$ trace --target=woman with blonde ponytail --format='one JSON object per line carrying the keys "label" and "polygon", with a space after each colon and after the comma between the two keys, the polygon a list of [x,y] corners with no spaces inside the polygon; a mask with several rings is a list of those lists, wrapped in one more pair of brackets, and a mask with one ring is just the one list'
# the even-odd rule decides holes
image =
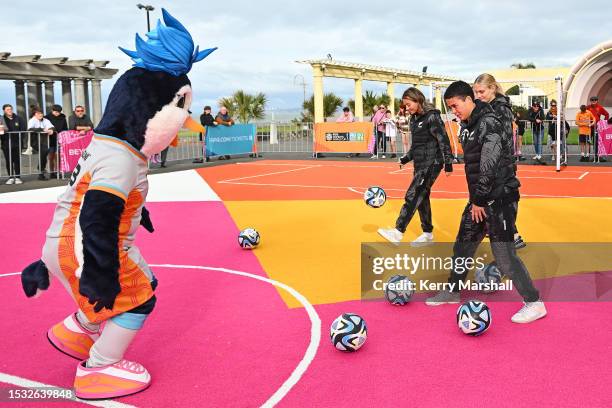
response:
{"label": "woman with blonde ponytail", "polygon": [[[504,131],[502,138],[506,146],[513,156],[515,155],[515,149],[513,141],[513,127],[514,115],[511,108],[510,100],[504,93],[502,88],[493,76],[487,73],[483,73],[476,78],[473,87],[475,97],[483,102],[489,103],[502,123]],[[525,247],[527,245],[519,234],[515,224],[513,227],[514,231],[515,248],[518,249]],[[518,201],[515,205],[516,212],[518,212]],[[514,169],[516,174],[516,163]]]}

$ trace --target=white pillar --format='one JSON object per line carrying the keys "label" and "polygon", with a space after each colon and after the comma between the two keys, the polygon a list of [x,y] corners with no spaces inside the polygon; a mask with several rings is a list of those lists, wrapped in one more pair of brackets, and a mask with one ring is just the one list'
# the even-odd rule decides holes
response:
{"label": "white pillar", "polygon": [[364,121],[363,102],[362,79],[355,79],[354,91],[355,109],[354,115],[356,121]]}
{"label": "white pillar", "polygon": [[62,82],[62,97],[63,111],[65,115],[70,116],[73,110],[72,87],[70,79],[64,79],[60,82]]}
{"label": "white pillar", "polygon": [[324,113],[324,104],[323,77],[323,73],[321,68],[316,65],[313,69],[313,76],[314,98],[314,119],[315,123],[322,122],[325,120]]}
{"label": "white pillar", "polygon": [[91,120],[96,127],[102,116],[102,103],[101,84],[101,80],[97,79],[91,80],[92,86],[92,105]]}
{"label": "white pillar", "polygon": [[81,106],[85,106],[85,83],[83,79],[74,79],[75,93],[75,107],[79,105]]}
{"label": "white pillar", "polygon": [[54,81],[50,80],[46,80],[45,82],[44,80],[45,92],[45,104],[46,112],[47,114],[51,113],[51,107],[55,104],[54,89]]}
{"label": "white pillar", "polygon": [[388,82],[387,85],[387,95],[389,96],[390,100],[388,108],[392,113],[392,115],[395,115],[395,102],[394,83],[392,82]]}

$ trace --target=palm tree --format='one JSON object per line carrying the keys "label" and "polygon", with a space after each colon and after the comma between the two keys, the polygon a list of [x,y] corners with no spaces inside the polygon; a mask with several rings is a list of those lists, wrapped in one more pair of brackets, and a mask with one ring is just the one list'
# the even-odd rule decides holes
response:
{"label": "palm tree", "polygon": [[[324,120],[334,115],[338,108],[342,106],[343,102],[343,99],[332,93],[324,94],[323,102]],[[314,94],[310,98],[303,103],[303,108],[305,112],[302,115],[302,122],[314,122]]]}
{"label": "palm tree", "polygon": [[535,69],[536,67],[534,63],[532,62],[530,62],[525,64],[518,62],[520,63],[515,63],[511,64],[511,68],[520,69]]}
{"label": "palm tree", "polygon": [[249,123],[250,120],[257,119],[263,119],[265,115],[265,106],[268,101],[264,93],[258,93],[254,95],[248,94],[242,90],[238,90],[229,98],[221,98],[218,102],[219,106],[225,106],[228,110],[231,116],[235,116],[240,123]]}

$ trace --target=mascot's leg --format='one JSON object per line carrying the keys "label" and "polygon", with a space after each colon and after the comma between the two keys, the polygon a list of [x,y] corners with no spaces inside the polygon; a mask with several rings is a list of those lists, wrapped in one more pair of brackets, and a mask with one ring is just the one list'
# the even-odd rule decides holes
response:
{"label": "mascot's leg", "polygon": [[91,348],[88,360],[84,361],[78,365],[74,385],[76,396],[82,399],[114,398],[129,395],[146,389],[151,384],[151,376],[141,364],[123,359],[125,353],[132,341],[143,326],[146,319],[153,309],[156,299],[154,295],[148,302],[128,312],[115,316],[107,321],[99,338]]}
{"label": "mascot's leg", "polygon": [[[56,349],[69,356],[82,361],[88,358],[90,349],[93,344],[99,337],[99,325],[90,323],[86,318],[84,313],[79,310],[75,313],[72,313],[62,321],[58,323],[48,330],[47,335],[48,340]],[[44,264],[48,269],[63,285],[71,296],[74,297],[68,281],[62,273],[59,265],[57,241],[52,239],[48,239],[43,249],[43,257]]]}

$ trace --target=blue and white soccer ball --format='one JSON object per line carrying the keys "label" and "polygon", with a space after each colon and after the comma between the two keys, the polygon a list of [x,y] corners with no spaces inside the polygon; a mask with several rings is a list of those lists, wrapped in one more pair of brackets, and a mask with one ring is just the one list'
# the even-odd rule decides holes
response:
{"label": "blue and white soccer ball", "polygon": [[367,205],[373,208],[380,208],[385,204],[386,200],[386,194],[384,190],[380,187],[376,186],[372,186],[367,189],[364,193],[364,200]]}
{"label": "blue and white soccer ball", "polygon": [[[490,263],[481,268],[477,268],[475,272],[475,280],[477,284],[493,283],[500,284],[502,281],[502,273],[497,267],[495,263]],[[488,290],[482,289],[481,292],[486,294],[495,292],[495,290]]]}
{"label": "blue and white soccer ball", "polygon": [[490,310],[486,304],[477,300],[471,300],[462,304],[457,311],[457,323],[462,332],[468,335],[475,336],[481,335],[483,333],[490,327],[491,321],[491,315]]}
{"label": "blue and white soccer ball", "polygon": [[332,344],[339,350],[347,352],[354,352],[363,346],[367,338],[367,329],[365,321],[359,315],[351,313],[344,313],[334,320],[331,326],[330,335]]}
{"label": "blue and white soccer ball", "polygon": [[388,279],[384,292],[385,297],[392,305],[406,305],[410,300],[414,292],[414,284],[406,275],[395,275]]}
{"label": "blue and white soccer ball", "polygon": [[251,228],[246,228],[239,233],[238,240],[240,246],[244,249],[252,249],[258,246],[260,242],[260,235],[255,229]]}

